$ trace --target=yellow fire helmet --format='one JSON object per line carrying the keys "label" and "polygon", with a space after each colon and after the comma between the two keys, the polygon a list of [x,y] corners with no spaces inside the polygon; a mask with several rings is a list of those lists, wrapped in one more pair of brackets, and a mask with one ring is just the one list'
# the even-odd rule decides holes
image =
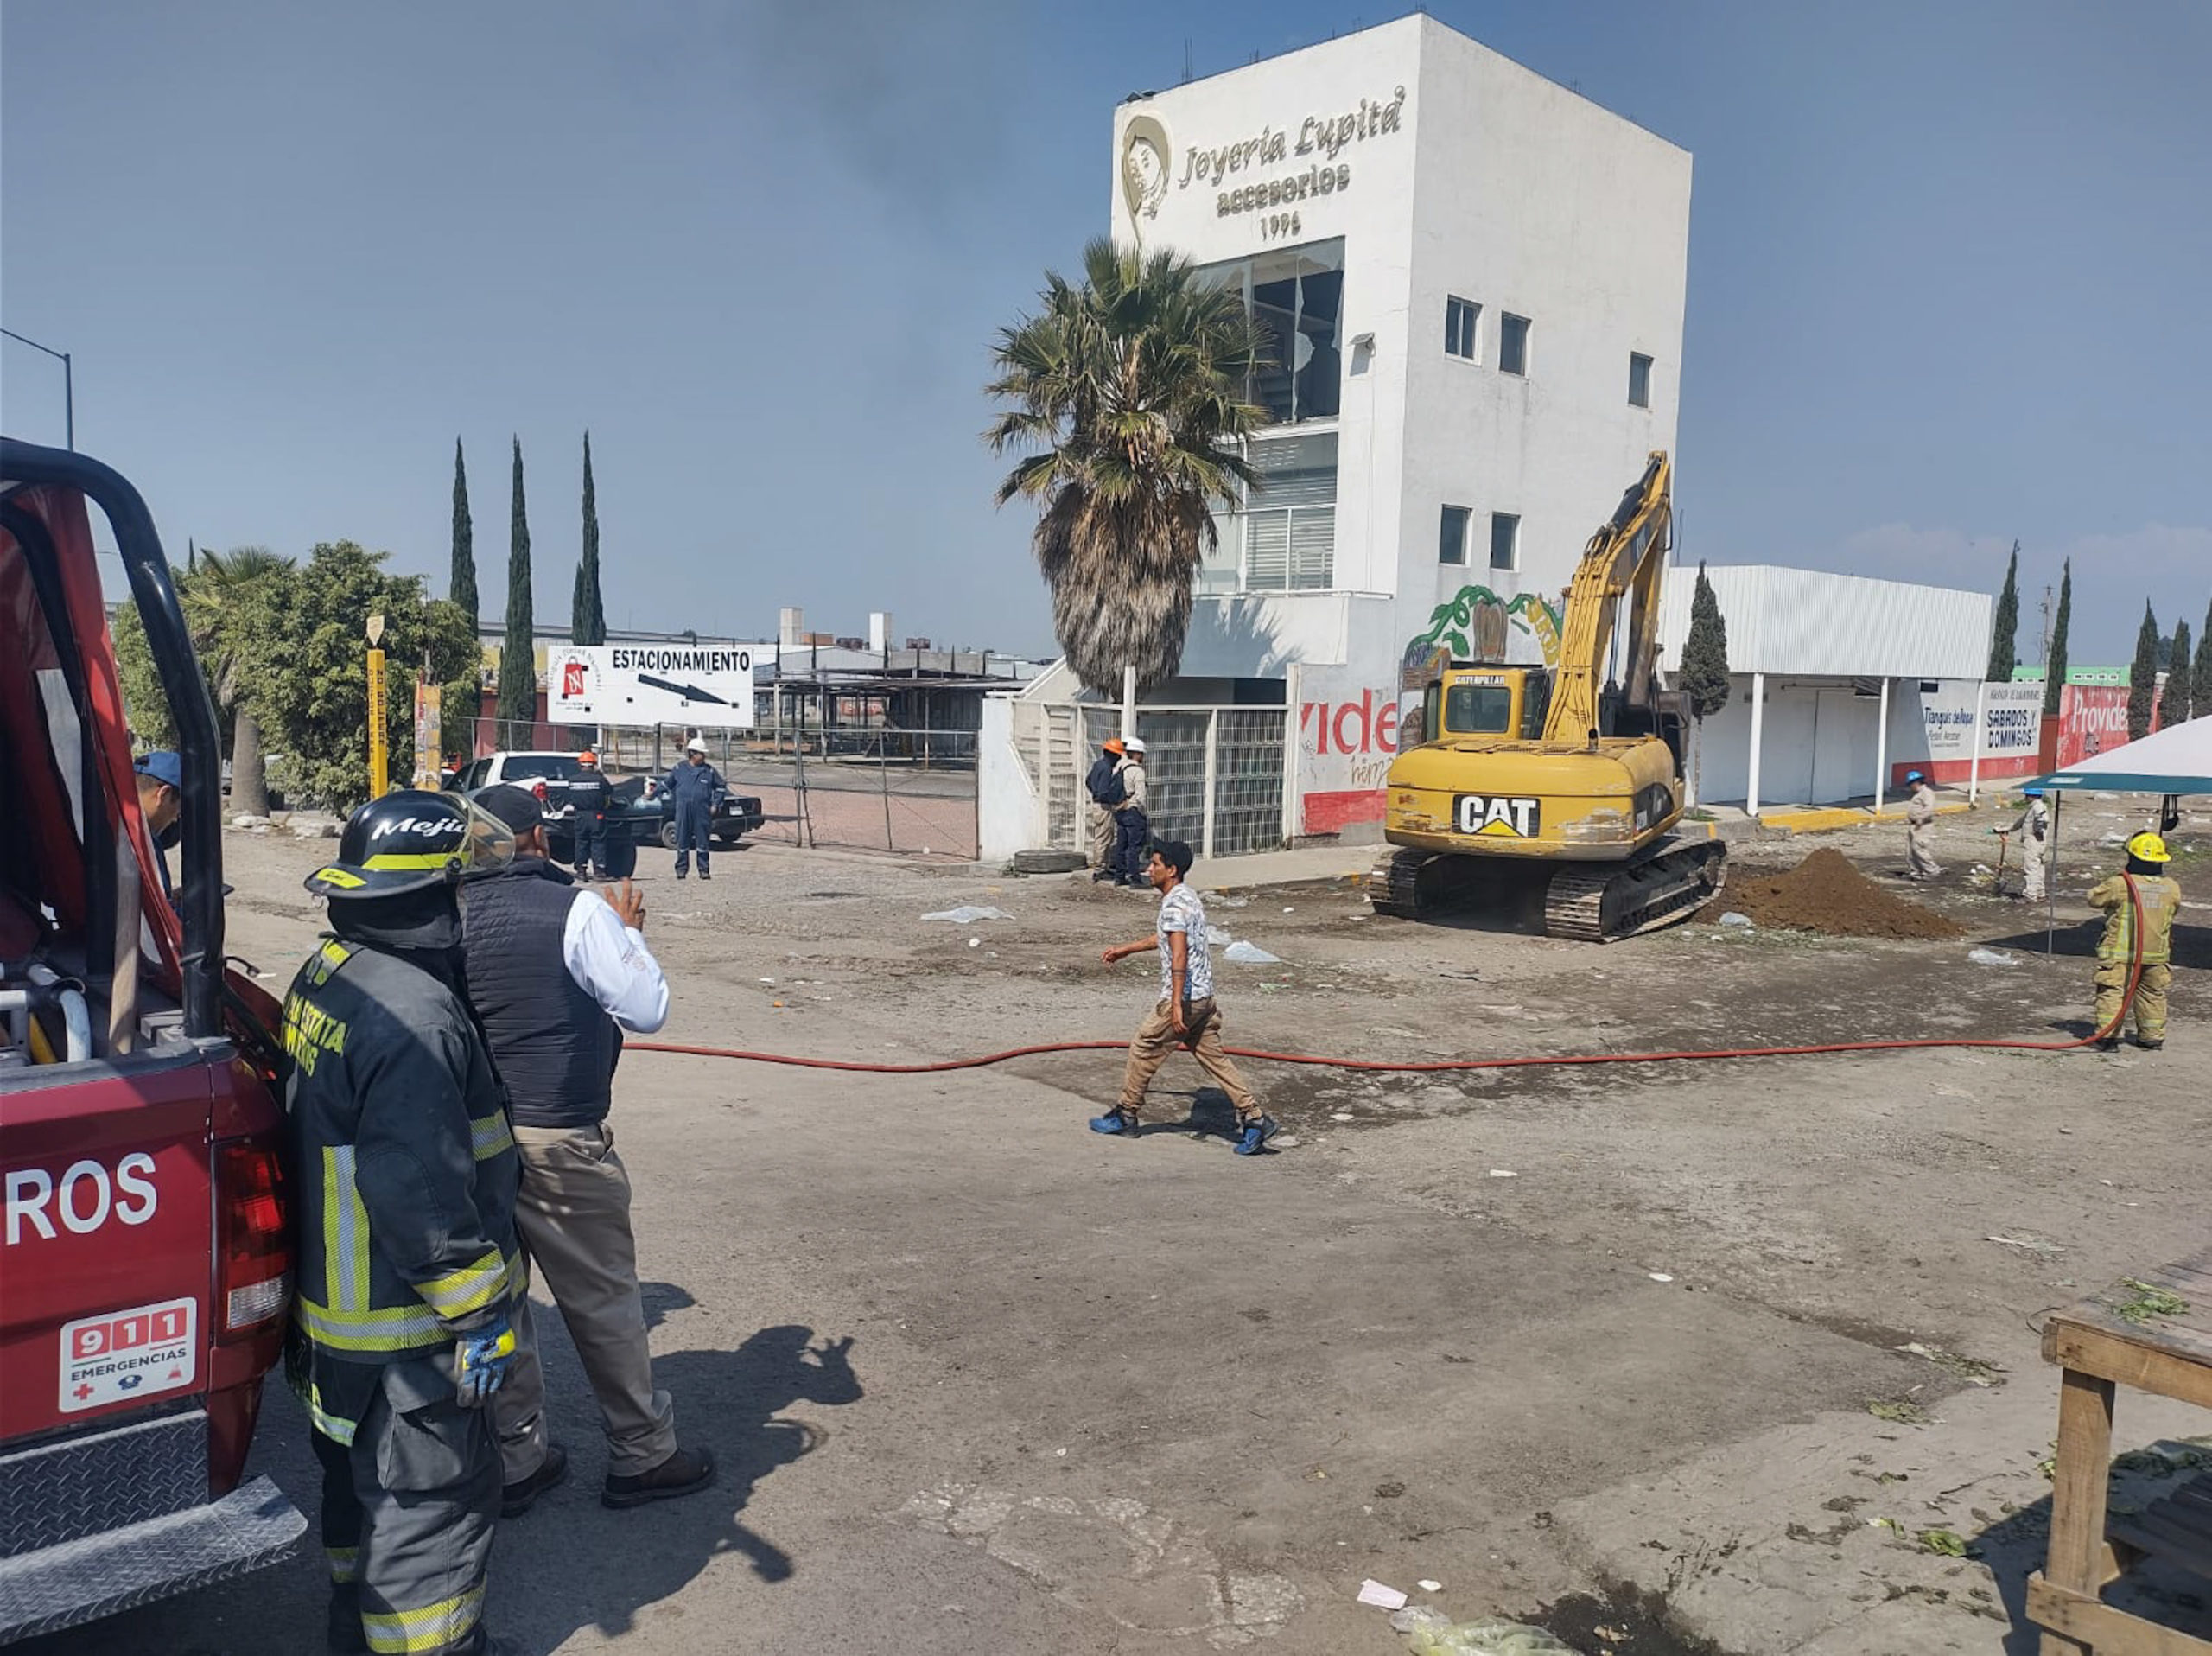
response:
{"label": "yellow fire helmet", "polygon": [[2171,855],[2162,837],[2154,831],[2145,831],[2136,834],[2127,840],[2125,848],[2131,857],[2145,862],[2162,864],[2171,861]]}

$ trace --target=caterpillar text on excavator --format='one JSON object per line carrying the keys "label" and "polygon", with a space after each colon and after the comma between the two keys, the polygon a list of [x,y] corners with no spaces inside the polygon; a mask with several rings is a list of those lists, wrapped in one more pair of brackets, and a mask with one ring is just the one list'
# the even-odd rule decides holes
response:
{"label": "caterpillar text on excavator", "polygon": [[[1661,689],[1657,668],[1660,589],[1670,541],[1671,467],[1667,453],[1656,450],[1613,515],[1588,542],[1569,588],[1556,668],[1486,661],[1451,662],[1425,687],[1420,744],[1399,753],[1388,774],[1385,838],[1395,849],[1377,869],[1370,890],[1376,912],[1425,920],[1471,907],[1509,913],[1539,904],[1548,934],[1602,943],[1683,920],[1722,885],[1726,845],[1675,833],[1683,808],[1684,697]],[[1629,605],[1618,682],[1606,677],[1624,598]]]}

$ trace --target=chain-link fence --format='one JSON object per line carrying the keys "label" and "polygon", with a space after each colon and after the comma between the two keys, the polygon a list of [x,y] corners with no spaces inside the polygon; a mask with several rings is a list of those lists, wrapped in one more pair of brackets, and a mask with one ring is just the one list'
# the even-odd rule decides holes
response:
{"label": "chain-link fence", "polygon": [[[975,731],[839,727],[794,732],[702,730],[709,758],[733,794],[759,799],[764,821],[751,837],[772,843],[875,850],[969,862],[978,855]],[[682,760],[692,731],[680,728],[600,728],[594,744],[589,728],[477,721],[476,754],[535,749],[572,753],[594,745],[602,770],[615,780],[635,774],[660,778]]]}

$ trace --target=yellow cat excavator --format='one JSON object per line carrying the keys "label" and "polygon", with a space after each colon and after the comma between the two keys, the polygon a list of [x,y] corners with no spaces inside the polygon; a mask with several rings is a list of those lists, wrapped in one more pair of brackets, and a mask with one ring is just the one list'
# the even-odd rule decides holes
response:
{"label": "yellow cat excavator", "polygon": [[[1683,697],[1659,688],[1656,668],[1660,588],[1669,541],[1671,468],[1667,453],[1656,450],[1611,518],[1588,542],[1568,591],[1557,670],[1498,662],[1449,662],[1425,688],[1420,744],[1399,754],[1388,774],[1385,838],[1395,849],[1376,870],[1370,891],[1376,912],[1425,920],[1472,906],[1532,920],[1540,903],[1542,929],[1550,935],[1605,943],[1682,920],[1719,889],[1725,876],[1725,844],[1674,834],[1682,807]],[[1619,682],[1605,679],[1623,598],[1630,604]]]}

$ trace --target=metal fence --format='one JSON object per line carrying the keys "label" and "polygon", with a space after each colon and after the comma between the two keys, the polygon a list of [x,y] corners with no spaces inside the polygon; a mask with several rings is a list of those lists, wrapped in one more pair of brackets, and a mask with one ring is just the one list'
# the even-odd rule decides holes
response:
{"label": "metal fence", "polygon": [[[979,855],[975,731],[842,727],[696,733],[732,793],[760,798],[766,820],[754,838],[772,843],[874,850],[953,861],[972,861]],[[601,727],[595,747],[602,770],[615,779],[639,774],[659,778],[682,759],[691,729]],[[510,728],[492,720],[478,720],[476,753],[525,748],[580,751],[592,731],[576,727],[518,724]],[[497,739],[510,734],[527,738],[509,745]]]}
{"label": "metal fence", "polygon": [[[1137,733],[1143,740],[1150,821],[1156,836],[1187,841],[1204,857],[1230,856],[1281,848],[1285,842],[1284,802],[1289,764],[1287,715],[1284,707],[1207,706],[1138,710]],[[1084,791],[1084,775],[1103,742],[1120,730],[1119,709],[1095,704],[1027,704],[1016,709],[1016,745],[1045,799],[1050,844],[1071,850],[1084,850],[1090,834],[1090,807]]]}

